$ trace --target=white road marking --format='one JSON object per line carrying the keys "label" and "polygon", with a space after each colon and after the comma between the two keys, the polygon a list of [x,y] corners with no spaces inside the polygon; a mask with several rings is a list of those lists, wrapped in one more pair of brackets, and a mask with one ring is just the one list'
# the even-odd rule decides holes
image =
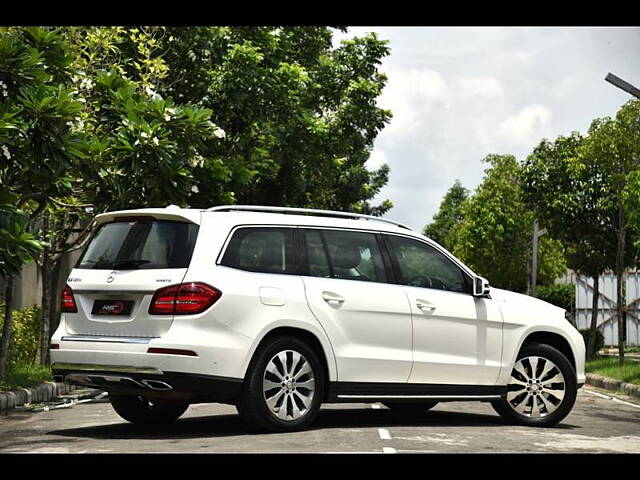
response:
{"label": "white road marking", "polygon": [[380,409],[383,407],[379,404],[372,404],[371,407],[373,409]]}
{"label": "white road marking", "polygon": [[391,438],[391,436],[388,430],[387,429],[379,428],[378,431],[381,440],[390,440]]}
{"label": "white road marking", "polygon": [[583,389],[584,392],[589,393],[593,395],[595,395],[605,399],[610,400],[612,397],[596,392],[587,389]]}
{"label": "white road marking", "polygon": [[620,403],[637,408],[640,408],[640,405],[639,405],[625,401],[615,397],[605,395],[591,390],[585,389],[583,387],[583,391],[590,394],[609,400],[613,400]]}
{"label": "white road marking", "polygon": [[628,402],[622,400],[614,397],[613,400],[623,404],[637,408],[640,408],[640,405],[635,404]]}
{"label": "white road marking", "polygon": [[383,453],[397,453],[396,449],[391,447],[383,447]]}

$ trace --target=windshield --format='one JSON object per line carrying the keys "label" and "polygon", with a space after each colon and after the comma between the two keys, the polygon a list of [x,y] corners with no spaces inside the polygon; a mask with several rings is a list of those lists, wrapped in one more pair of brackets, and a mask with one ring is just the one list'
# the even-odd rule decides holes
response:
{"label": "windshield", "polygon": [[107,223],[100,226],[87,246],[75,268],[86,269],[117,269],[121,270],[150,269],[188,268],[191,258],[198,230],[198,225],[175,221],[155,220],[141,217]]}

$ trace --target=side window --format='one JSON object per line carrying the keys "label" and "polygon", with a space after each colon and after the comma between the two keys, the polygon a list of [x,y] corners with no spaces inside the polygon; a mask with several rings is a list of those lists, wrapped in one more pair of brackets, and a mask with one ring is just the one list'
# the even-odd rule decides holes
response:
{"label": "side window", "polygon": [[470,293],[470,284],[466,276],[458,266],[436,249],[422,242],[402,237],[386,235],[391,245],[399,266],[401,277],[400,281],[402,284],[419,287],[446,290],[457,292]]}
{"label": "side window", "polygon": [[386,282],[387,280],[381,255],[375,235],[371,233],[333,230],[323,230],[322,233],[329,255],[331,274],[336,278],[365,281]]}
{"label": "side window", "polygon": [[268,228],[241,228],[235,231],[221,262],[222,265],[248,271],[266,273],[295,273],[292,234],[292,230],[287,228]]}

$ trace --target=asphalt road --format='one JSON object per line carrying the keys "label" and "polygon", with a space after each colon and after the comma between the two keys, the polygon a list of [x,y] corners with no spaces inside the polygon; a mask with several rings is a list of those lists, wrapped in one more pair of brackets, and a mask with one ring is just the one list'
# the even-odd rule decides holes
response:
{"label": "asphalt road", "polygon": [[[384,406],[359,404],[324,405],[312,430],[283,434],[254,434],[248,433],[233,407],[214,404],[192,405],[182,418],[172,425],[152,428],[142,428],[131,425],[118,417],[107,402],[80,404],[67,408],[34,413],[14,412],[0,418],[0,453],[21,452],[46,453],[126,453],[179,453],[266,452],[289,453],[324,452],[422,453],[499,452],[613,452],[640,453],[640,402],[624,397],[604,398],[591,387],[580,390],[574,410],[558,427],[546,429],[520,427],[506,424],[493,410],[489,404],[472,402],[441,403],[430,411],[409,419],[399,418]],[[623,403],[622,399],[636,404]]]}

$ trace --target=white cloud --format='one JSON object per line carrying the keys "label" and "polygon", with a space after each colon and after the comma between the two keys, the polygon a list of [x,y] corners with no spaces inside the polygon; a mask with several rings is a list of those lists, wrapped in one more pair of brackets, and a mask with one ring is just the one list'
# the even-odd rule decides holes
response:
{"label": "white cloud", "polygon": [[603,81],[605,74],[610,71],[634,83],[640,82],[640,63],[628,60],[640,57],[640,28],[501,28],[435,27],[397,28],[357,27],[335,37],[347,38],[373,31],[378,32],[379,38],[390,40],[391,55],[384,59],[381,68],[390,79],[377,104],[393,111],[393,120],[378,136],[368,165],[373,168],[387,162],[391,168],[389,182],[373,202],[389,198],[395,205],[388,215],[419,230],[430,221],[447,189],[458,179],[469,189],[474,189],[481,180],[485,166],[479,161],[489,153],[512,154],[522,161],[543,137],[551,138],[577,130],[585,132],[593,118],[612,115],[631,97]]}
{"label": "white cloud", "polygon": [[480,76],[473,76],[471,77],[463,77],[458,80],[460,95],[464,97],[483,97],[492,98],[504,96],[504,88],[500,81],[492,77]]}
{"label": "white cloud", "polygon": [[508,117],[500,123],[499,130],[502,135],[507,146],[516,147],[533,147],[535,143],[544,137],[548,137],[552,131],[552,113],[550,109],[543,105],[537,104],[532,104],[523,108],[515,114]]}

